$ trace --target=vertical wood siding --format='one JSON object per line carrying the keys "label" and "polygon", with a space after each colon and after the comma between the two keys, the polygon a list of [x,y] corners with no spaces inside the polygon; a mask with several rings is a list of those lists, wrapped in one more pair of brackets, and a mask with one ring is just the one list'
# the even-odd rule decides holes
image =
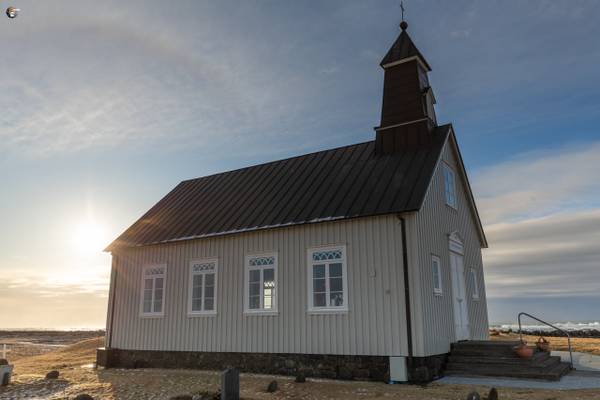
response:
{"label": "vertical wood siding", "polygon": [[[488,339],[488,323],[487,308],[481,252],[481,242],[473,212],[469,205],[464,181],[461,176],[458,159],[453,146],[453,139],[450,137],[443,150],[442,161],[448,164],[456,173],[457,210],[446,205],[444,188],[443,163],[439,164],[435,172],[422,208],[414,217],[412,224],[413,229],[407,236],[413,239],[408,252],[414,251],[416,256],[411,261],[413,275],[415,303],[413,307],[415,318],[415,356],[423,356],[446,353],[450,348],[450,343],[455,342],[455,335],[452,296],[452,284],[450,270],[450,255],[448,243],[448,235],[456,230],[464,241],[464,262],[466,291],[471,335],[471,339]],[[440,256],[441,264],[443,293],[440,297],[433,294],[433,277],[431,262],[431,255]],[[479,300],[472,299],[473,287],[469,274],[471,267],[477,271],[479,294]]]}
{"label": "vertical wood siding", "polygon": [[[299,226],[125,250],[118,252],[116,267],[118,274],[112,332],[112,347],[124,349],[236,352],[259,352],[364,355],[407,355],[402,263],[402,246],[400,222],[394,215]],[[344,314],[316,315],[307,313],[307,249],[318,246],[343,244],[347,245],[348,312]],[[269,251],[278,251],[278,312],[276,316],[244,315],[244,255]],[[219,258],[217,315],[187,317],[189,260],[204,257]],[[167,263],[164,315],[161,319],[139,317],[142,267],[150,263]]]}

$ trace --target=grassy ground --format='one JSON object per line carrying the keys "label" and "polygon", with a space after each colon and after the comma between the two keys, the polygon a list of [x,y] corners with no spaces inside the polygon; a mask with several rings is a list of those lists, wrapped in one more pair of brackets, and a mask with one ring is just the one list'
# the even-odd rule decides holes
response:
{"label": "grassy ground", "polygon": [[[70,399],[81,393],[87,393],[98,399],[167,399],[178,394],[190,394],[205,391],[216,391],[219,385],[219,374],[215,372],[186,370],[171,370],[149,369],[125,370],[117,369],[97,370],[92,367],[95,357],[95,349],[103,344],[103,338],[94,338],[48,353],[19,359],[15,363],[15,375],[12,384],[6,388],[0,388],[0,399]],[[474,389],[483,394],[488,392],[490,388],[458,385],[444,385],[433,383],[426,386],[404,385],[389,385],[373,382],[354,382],[311,380],[302,384],[296,383],[290,378],[243,374],[241,378],[241,392],[243,399],[376,399],[431,400],[464,400],[469,392]],[[500,398],[510,400],[548,400],[571,399],[591,400],[600,398],[600,393],[596,390],[558,391],[514,389],[500,389]],[[55,368],[61,372],[59,380],[49,381],[43,379],[46,373]],[[274,378],[279,382],[279,390],[273,394],[266,393],[266,387]]]}
{"label": "grassy ground", "polygon": [[[572,338],[571,340],[572,350],[576,352],[581,352],[594,354],[600,356],[600,338]],[[561,337],[544,337],[550,342],[551,350],[562,351],[567,351],[568,347],[567,338]],[[498,336],[489,336],[493,340],[519,340],[519,335],[515,333],[505,334],[500,333]],[[538,340],[539,336],[532,336],[524,335],[524,340],[529,344],[533,344]]]}
{"label": "grassy ground", "polygon": [[99,337],[103,335],[103,331],[6,331],[0,330],[0,352],[1,350],[1,344],[7,344],[9,351],[6,356],[13,362],[21,358],[44,354],[48,353],[67,346],[87,339]]}

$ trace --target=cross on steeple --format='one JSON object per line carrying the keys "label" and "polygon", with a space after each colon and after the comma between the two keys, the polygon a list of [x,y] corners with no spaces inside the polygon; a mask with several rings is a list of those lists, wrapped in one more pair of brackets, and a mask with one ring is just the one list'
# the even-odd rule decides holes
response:
{"label": "cross on steeple", "polygon": [[403,1],[400,2],[401,13],[402,19],[401,18],[400,28],[404,31],[407,29],[408,25],[404,19],[405,7],[404,9]]}
{"label": "cross on steeple", "polygon": [[403,5],[403,0],[402,2],[401,0],[400,5],[402,16],[402,21],[404,21],[404,15],[405,9]]}

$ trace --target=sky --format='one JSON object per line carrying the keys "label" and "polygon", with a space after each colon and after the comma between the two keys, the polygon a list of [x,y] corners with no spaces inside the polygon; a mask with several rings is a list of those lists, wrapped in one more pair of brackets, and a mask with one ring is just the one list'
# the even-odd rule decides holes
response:
{"label": "sky", "polygon": [[[22,11],[17,19],[0,18],[0,183],[0,328],[93,328],[105,325],[110,256],[101,250],[180,181],[253,164],[372,139],[380,117],[383,75],[379,63],[399,32],[399,1],[182,1],[13,1]],[[453,122],[490,245],[483,253],[490,321],[514,321],[518,311],[528,311],[554,321],[599,320],[600,288],[600,56],[600,8],[596,1],[406,1],[408,32],[433,69],[430,78],[436,97],[438,122]]]}

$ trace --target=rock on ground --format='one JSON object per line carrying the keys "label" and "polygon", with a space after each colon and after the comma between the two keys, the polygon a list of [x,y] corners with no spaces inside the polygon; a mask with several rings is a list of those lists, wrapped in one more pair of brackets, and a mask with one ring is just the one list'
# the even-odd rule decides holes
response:
{"label": "rock on ground", "polygon": [[87,394],[80,394],[75,397],[74,400],[94,400],[93,397]]}
{"label": "rock on ground", "polygon": [[55,370],[51,370],[53,371],[48,372],[45,377],[47,379],[58,379],[59,375],[60,375],[59,371]]}
{"label": "rock on ground", "polygon": [[272,393],[273,393],[278,390],[278,386],[277,381],[274,380],[270,382],[267,388],[267,392]]}
{"label": "rock on ground", "polygon": [[469,400],[480,400],[480,394],[479,396],[478,392],[473,391],[468,394],[466,399]]}

